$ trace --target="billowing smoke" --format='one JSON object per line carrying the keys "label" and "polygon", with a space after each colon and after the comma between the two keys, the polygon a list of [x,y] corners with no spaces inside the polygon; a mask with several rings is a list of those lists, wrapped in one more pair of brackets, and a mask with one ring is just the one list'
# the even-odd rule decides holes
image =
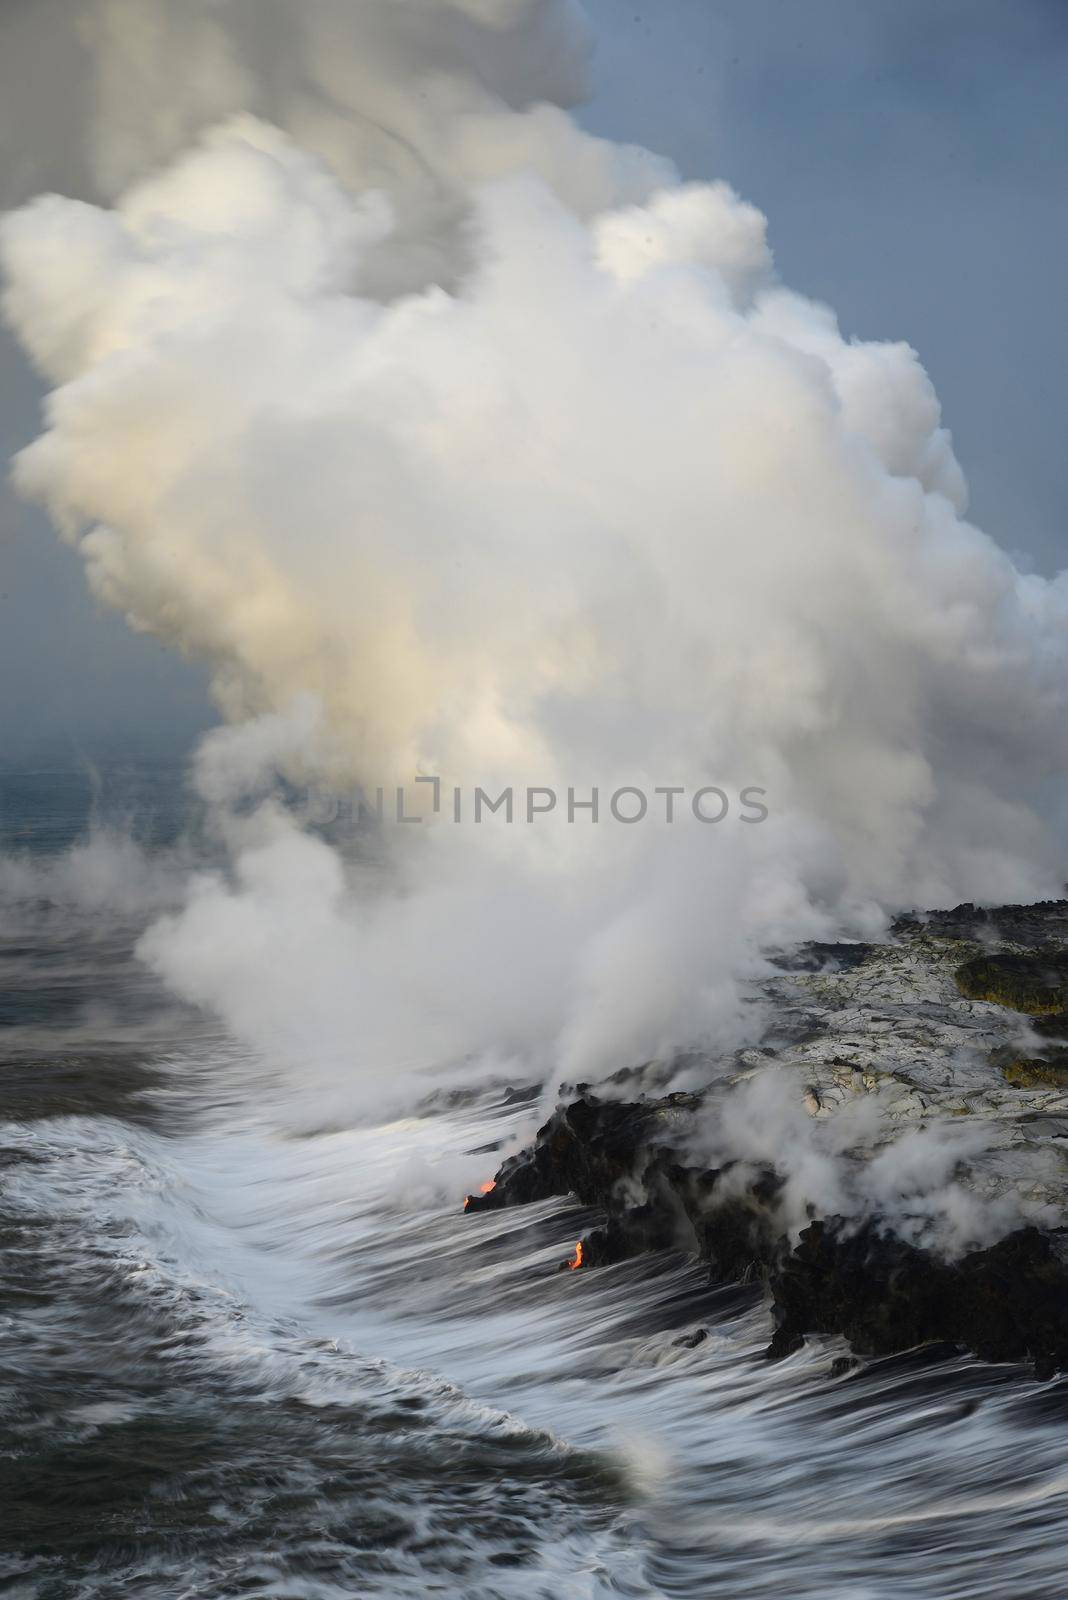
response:
{"label": "billowing smoke", "polygon": [[[16,460],[17,483],[79,548],[94,592],[161,640],[209,662],[225,728],[201,753],[197,783],[218,810],[233,867],[193,882],[184,911],[154,928],[143,951],[184,995],[210,1005],[271,1055],[358,1100],[432,1065],[469,1075],[475,1061],[588,1075],[687,1042],[732,1043],[747,1027],[738,986],[770,942],[878,928],[892,907],[1033,898],[1059,891],[1063,857],[1032,802],[1066,757],[1068,580],[1026,577],[965,517],[966,489],[928,377],[907,346],[843,341],[832,314],[777,283],[761,216],[721,183],[682,184],[657,157],[590,138],[561,109],[582,91],[586,39],[571,6],[533,0],[231,0],[222,4],[104,0],[78,9],[93,68],[85,189],[114,203],[43,196],[4,219],[7,317],[51,386],[42,436]],[[242,805],[276,770],[294,782],[376,790],[434,775],[466,805],[417,822],[368,830],[342,852],[270,799]],[[620,789],[686,791],[669,824],[662,794],[639,823],[619,823],[607,802]],[[516,791],[516,818],[472,819],[474,788]],[[707,785],[729,799],[722,822],[700,821],[689,797]],[[531,786],[556,792],[556,810],[527,824],[521,798]],[[764,790],[768,820],[746,826],[737,799],[748,787]],[[566,807],[598,789],[601,816]]]}

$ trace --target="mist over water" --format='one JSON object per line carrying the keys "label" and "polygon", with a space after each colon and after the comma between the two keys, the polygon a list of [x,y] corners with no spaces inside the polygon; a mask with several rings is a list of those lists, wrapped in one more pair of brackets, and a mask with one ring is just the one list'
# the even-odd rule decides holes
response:
{"label": "mist over water", "polygon": [[[55,67],[78,84],[61,122],[24,105],[25,167],[0,230],[7,320],[50,388],[39,437],[14,462],[18,490],[46,507],[105,605],[208,668],[220,717],[188,772],[4,775],[0,1043],[9,1115],[0,1131],[9,1385],[0,1398],[14,1536],[0,1535],[14,1592],[44,1596],[520,1597],[784,1595],[857,1600],[1061,1595],[1063,1381],[1038,1390],[1017,1370],[911,1355],[839,1376],[826,1343],[767,1366],[768,1313],[755,1289],[710,1289],[704,1271],[675,1256],[584,1274],[558,1271],[591,1219],[560,1202],[465,1219],[460,1203],[537,1124],[558,1086],[696,1047],[707,1064],[761,1033],[752,991],[772,952],[804,939],[879,936],[894,910],[1059,894],[1065,855],[1042,798],[1065,761],[1068,579],[1025,576],[967,516],[967,484],[919,357],[904,345],[844,341],[832,315],[778,282],[765,218],[721,182],[683,183],[656,154],[590,137],[567,112],[583,95],[589,33],[563,0],[225,0],[78,0]],[[838,1150],[757,1083],[735,1101],[709,1147],[787,1163],[799,1216],[818,1184],[841,1200]],[[951,1186],[957,1148],[949,1134],[875,1162],[856,1209],[878,1208],[904,1165],[946,1248],[1012,1227],[1016,1214],[966,1214]],[[767,818],[613,817],[609,796],[712,792],[762,794]],[[417,791],[413,820],[332,827],[293,800]],[[536,820],[447,809],[476,791],[571,795]],[[57,51],[57,11],[21,11],[17,52]]]}

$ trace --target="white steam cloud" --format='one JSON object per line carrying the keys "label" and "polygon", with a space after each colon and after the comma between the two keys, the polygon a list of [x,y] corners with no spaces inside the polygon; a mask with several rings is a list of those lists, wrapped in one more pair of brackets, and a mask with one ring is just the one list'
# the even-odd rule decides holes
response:
{"label": "white steam cloud", "polygon": [[1026,1221],[1054,1221],[1056,1208],[1037,1199],[1026,1200],[1017,1186],[986,1192],[971,1170],[992,1147],[992,1127],[974,1122],[962,1127],[944,1119],[901,1130],[888,1106],[897,1090],[863,1095],[824,1121],[813,1118],[805,1108],[796,1081],[771,1067],[732,1087],[704,1119],[698,1151],[701,1161],[738,1163],[723,1179],[723,1196],[745,1195],[758,1168],[773,1168],[783,1184],[774,1201],[783,1232],[794,1242],[813,1217],[839,1217],[850,1227],[873,1222],[917,1246],[933,1246],[950,1258],[989,1244]]}
{"label": "white steam cloud", "polygon": [[[586,40],[571,6],[531,0],[100,2],[78,8],[95,86],[86,192],[115,203],[40,197],[2,222],[7,317],[51,386],[43,434],[16,461],[16,480],[80,549],[94,593],[175,648],[208,660],[227,729],[201,755],[200,790],[220,807],[233,870],[195,881],[185,909],[150,933],[144,953],[177,987],[311,1079],[366,1099],[422,1067],[522,1060],[547,1071],[590,1074],[694,1039],[726,1043],[743,1030],[737,985],[768,942],[878,927],[888,908],[1056,894],[1063,863],[1031,800],[1066,758],[1068,580],[1025,577],[965,516],[965,486],[928,377],[907,346],[843,341],[831,313],[777,284],[760,214],[721,184],[682,184],[658,157],[590,138],[561,109],[582,91]],[[394,827],[349,860],[268,801],[249,817],[233,807],[275,767],[294,779],[386,786],[437,773],[445,785],[597,789],[759,785],[767,791],[767,823],[566,822]]]}

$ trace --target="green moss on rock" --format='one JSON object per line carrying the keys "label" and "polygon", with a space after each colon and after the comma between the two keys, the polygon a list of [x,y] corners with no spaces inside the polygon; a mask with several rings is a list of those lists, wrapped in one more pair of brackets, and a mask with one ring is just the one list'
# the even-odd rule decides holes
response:
{"label": "green moss on rock", "polygon": [[956,972],[956,982],[961,993],[968,998],[996,1003],[1033,1016],[1047,1016],[1068,1011],[1068,957],[1057,952],[1030,955],[1000,954],[976,957],[964,963]]}
{"label": "green moss on rock", "polygon": [[1068,1050],[1054,1050],[1044,1057],[1033,1057],[1024,1055],[1017,1049],[1002,1047],[991,1052],[991,1061],[1001,1072],[1006,1081],[1015,1088],[1026,1089],[1068,1089]]}

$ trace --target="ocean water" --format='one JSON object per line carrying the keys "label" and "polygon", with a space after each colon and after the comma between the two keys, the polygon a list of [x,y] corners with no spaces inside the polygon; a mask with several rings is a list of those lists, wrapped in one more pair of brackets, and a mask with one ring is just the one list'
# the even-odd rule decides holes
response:
{"label": "ocean water", "polygon": [[841,1344],[816,1341],[782,1364],[767,1364],[768,1315],[757,1289],[711,1284],[703,1267],[666,1255],[595,1272],[560,1270],[593,1216],[561,1202],[465,1218],[457,1176],[530,1126],[533,1106],[497,1088],[375,1127],[293,1117],[285,1087],[209,1018],[179,1006],[135,959],[136,938],[173,892],[175,862],[196,860],[195,825],[176,770],[125,764],[102,774],[56,769],[0,774],[0,1593],[51,1600],[395,1597],[447,1596],[462,1600],[583,1600],[609,1596],[811,1600],[1063,1600],[1068,1522],[1068,1382],[1038,1384],[1022,1369],[918,1351],[835,1376]]}

